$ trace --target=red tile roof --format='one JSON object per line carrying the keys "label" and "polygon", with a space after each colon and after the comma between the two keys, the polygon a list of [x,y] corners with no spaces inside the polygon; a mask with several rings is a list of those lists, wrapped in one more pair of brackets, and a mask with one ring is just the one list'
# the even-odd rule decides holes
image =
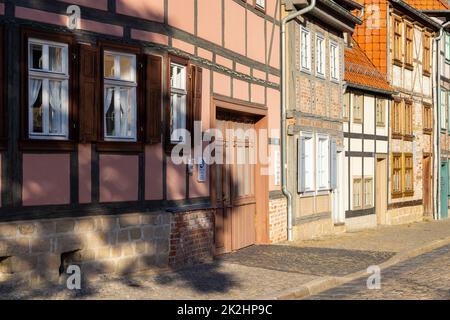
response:
{"label": "red tile roof", "polygon": [[350,84],[366,87],[368,90],[373,89],[393,92],[394,90],[389,84],[384,76],[369,59],[354,39],[352,42],[352,48],[345,48],[345,80]]}
{"label": "red tile roof", "polygon": [[448,10],[449,6],[445,1],[441,0],[404,0],[405,2],[416,9],[421,10]]}

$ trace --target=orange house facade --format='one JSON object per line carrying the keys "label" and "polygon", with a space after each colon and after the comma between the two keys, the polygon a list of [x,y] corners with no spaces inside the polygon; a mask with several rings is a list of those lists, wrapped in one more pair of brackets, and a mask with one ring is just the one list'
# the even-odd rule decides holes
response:
{"label": "orange house facade", "polygon": [[[48,2],[0,0],[0,78],[1,91],[0,110],[5,114],[0,123],[1,141],[0,273],[4,276],[40,282],[58,280],[64,267],[71,263],[81,265],[82,271],[97,273],[111,272],[122,273],[154,268],[176,267],[209,259],[214,255],[238,249],[252,244],[278,241],[284,237],[286,227],[279,214],[279,168],[270,158],[279,155],[280,72],[279,67],[279,1],[229,0],[159,0],[149,1],[127,0],[99,1],[69,0]],[[201,134],[215,128],[224,134],[227,129],[256,129],[256,137],[219,135],[211,140],[225,147],[226,153],[241,151],[248,158],[249,147],[258,144],[258,150],[266,156],[250,165],[230,163],[206,165],[201,157],[195,157],[184,128],[193,134],[201,122]],[[181,165],[173,155],[178,145],[185,145]],[[201,152],[206,150],[208,141],[199,142]]]}

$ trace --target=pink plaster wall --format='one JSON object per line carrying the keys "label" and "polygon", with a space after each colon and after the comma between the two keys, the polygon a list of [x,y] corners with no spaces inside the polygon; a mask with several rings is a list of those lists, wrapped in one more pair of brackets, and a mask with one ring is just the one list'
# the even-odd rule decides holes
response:
{"label": "pink plaster wall", "polygon": [[[267,92],[267,99],[268,117],[268,121],[269,137],[274,138],[278,138],[280,137],[279,133],[280,127],[280,92],[277,90],[268,87]],[[276,135],[274,130],[274,129],[278,130]]]}
{"label": "pink plaster wall", "polygon": [[139,0],[116,0],[116,9],[118,13],[122,14],[160,22],[164,22],[164,0],[145,0],[147,1]]}
{"label": "pink plaster wall", "polygon": [[213,92],[215,93],[227,96],[231,96],[231,78],[228,76],[220,73],[214,72],[213,75],[213,87],[214,85]]}
{"label": "pink plaster wall", "polygon": [[107,10],[108,8],[108,0],[94,0],[96,1],[88,0],[59,0],[59,1],[68,3],[69,4],[74,4],[82,6],[89,7],[101,10]]}
{"label": "pink plaster wall", "polygon": [[280,186],[276,186],[275,183],[275,166],[274,168],[275,161],[273,157],[275,156],[275,150],[279,149],[279,145],[269,145],[269,154],[271,158],[270,164],[269,166],[271,175],[269,177],[269,191],[280,190]]}
{"label": "pink plaster wall", "polygon": [[245,8],[236,3],[232,0],[225,0],[225,41],[225,47],[238,53],[245,56],[245,28],[246,30],[245,21]]}
{"label": "pink plaster wall", "polygon": [[132,29],[131,32],[131,36],[132,38],[137,40],[151,42],[160,44],[168,46],[168,36],[161,34],[134,29]]}
{"label": "pink plaster wall", "polygon": [[145,200],[159,200],[163,199],[163,148],[161,144],[152,145],[146,146],[145,151]]}
{"label": "pink plaster wall", "polygon": [[247,75],[250,75],[250,67],[237,63],[236,64],[236,71]]}
{"label": "pink plaster wall", "polygon": [[198,47],[197,52],[198,56],[204,59],[211,61],[213,60],[213,55],[211,51],[203,49],[203,48]]}
{"label": "pink plaster wall", "polygon": [[107,202],[136,201],[138,200],[138,156],[134,155],[100,155],[100,202]]}
{"label": "pink plaster wall", "polygon": [[266,80],[266,72],[256,69],[253,69],[253,76],[257,78],[262,80]]}
{"label": "pink plaster wall", "polygon": [[3,3],[0,3],[0,15],[4,15],[4,9],[5,11],[4,4]]}
{"label": "pink plaster wall", "polygon": [[39,10],[32,9],[21,7],[15,7],[15,16],[18,18],[31,20],[41,22],[58,25],[63,26],[67,26],[67,16],[47,12]]}
{"label": "pink plaster wall", "polygon": [[111,35],[119,37],[123,37],[123,28],[119,26],[110,24],[101,23],[96,21],[81,19],[80,24],[80,28],[83,30],[99,33]]}
{"label": "pink plaster wall", "polygon": [[168,21],[169,25],[193,34],[194,32],[194,0],[168,0]]}
{"label": "pink plaster wall", "polygon": [[237,99],[248,101],[249,99],[249,83],[245,81],[237,79],[233,79],[233,97]]}
{"label": "pink plaster wall", "polygon": [[[274,30],[272,30],[273,25],[269,23],[267,25],[268,34],[267,39],[267,47],[268,63],[273,67],[279,69],[280,67],[280,55],[279,51],[280,45],[280,30],[279,26],[275,26]],[[272,47],[270,46],[271,40],[273,37],[273,42]],[[270,51],[270,56],[269,54]]]}
{"label": "pink plaster wall", "polygon": [[203,38],[219,45],[223,44],[222,43],[222,16],[221,1],[201,0],[197,0],[198,13],[197,22],[197,32],[199,37]]}
{"label": "pink plaster wall", "polygon": [[91,194],[92,187],[91,176],[91,144],[79,144],[78,149],[78,157],[79,165],[78,163],[79,183],[79,199],[80,203],[90,203],[92,199]]}
{"label": "pink plaster wall", "polygon": [[247,17],[247,30],[248,34],[247,41],[247,53],[248,57],[252,59],[260,62],[265,64],[265,50],[264,19],[249,11],[248,10]]}
{"label": "pink plaster wall", "polygon": [[57,205],[70,203],[70,158],[69,154],[23,154],[23,182],[22,197],[24,206],[45,205]]}
{"label": "pink plaster wall", "polygon": [[181,40],[174,38],[172,38],[172,45],[173,47],[181,50],[191,54],[194,54],[195,50],[195,46],[191,44]]}
{"label": "pink plaster wall", "polygon": [[166,178],[167,192],[167,200],[182,200],[186,198],[186,164],[175,165],[169,157],[167,160],[167,174]]}
{"label": "pink plaster wall", "polygon": [[280,11],[280,1],[278,0],[266,0],[266,14],[277,19],[279,19]]}
{"label": "pink plaster wall", "polygon": [[230,69],[234,68],[233,67],[233,61],[220,55],[217,55],[216,53],[216,63]]}
{"label": "pink plaster wall", "polygon": [[263,86],[255,84],[251,84],[251,101],[256,103],[265,104],[265,89]]}

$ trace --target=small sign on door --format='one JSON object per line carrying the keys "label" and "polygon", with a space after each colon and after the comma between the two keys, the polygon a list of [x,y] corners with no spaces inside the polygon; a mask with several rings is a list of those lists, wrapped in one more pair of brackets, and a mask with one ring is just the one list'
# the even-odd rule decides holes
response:
{"label": "small sign on door", "polygon": [[204,159],[202,158],[203,159],[199,159],[198,166],[198,182],[206,182],[206,163]]}

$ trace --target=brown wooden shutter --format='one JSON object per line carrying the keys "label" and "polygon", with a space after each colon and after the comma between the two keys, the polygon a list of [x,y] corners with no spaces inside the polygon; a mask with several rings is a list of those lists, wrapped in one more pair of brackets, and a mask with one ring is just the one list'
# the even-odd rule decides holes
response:
{"label": "brown wooden shutter", "polygon": [[161,102],[162,80],[162,58],[158,56],[147,55],[146,78],[146,86],[145,90],[146,94],[146,142],[151,143],[161,143],[161,110],[162,106]]}
{"label": "brown wooden shutter", "polygon": [[98,48],[92,47],[88,45],[80,45],[79,55],[80,55],[79,72],[80,76],[79,93],[79,122],[80,120],[79,130],[80,142],[91,142],[96,141],[97,137],[98,120],[97,116],[99,108],[99,100],[101,96],[99,72],[99,65],[100,61]]}
{"label": "brown wooden shutter", "polygon": [[201,121],[202,117],[202,68],[197,66],[194,66],[193,73],[194,77],[193,94],[193,120],[196,121]]}

